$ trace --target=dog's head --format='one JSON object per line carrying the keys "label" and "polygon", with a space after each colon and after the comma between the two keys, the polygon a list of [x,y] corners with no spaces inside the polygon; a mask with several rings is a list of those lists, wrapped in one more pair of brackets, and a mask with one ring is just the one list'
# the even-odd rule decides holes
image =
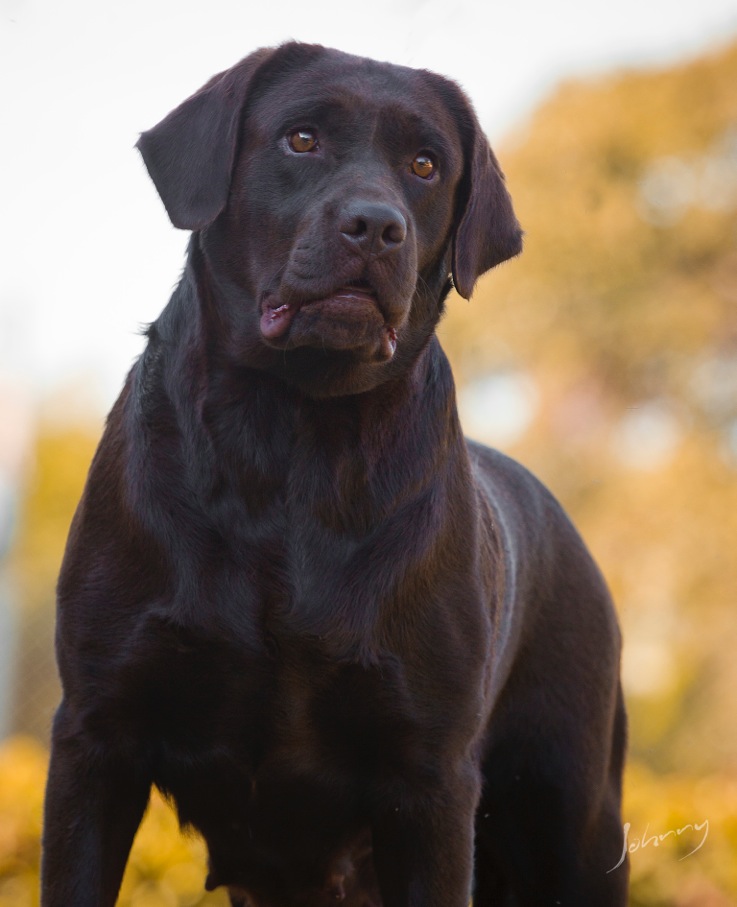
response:
{"label": "dog's head", "polygon": [[500,169],[466,97],[454,83],[434,74],[355,57],[314,45],[294,43],[258,51],[215,78],[139,139],[138,147],[175,226],[200,232],[199,244],[210,287],[225,320],[232,354],[244,364],[271,369],[314,394],[362,391],[386,379],[418,352],[436,325],[451,277],[460,294],[469,299],[478,276],[521,251],[521,234]]}

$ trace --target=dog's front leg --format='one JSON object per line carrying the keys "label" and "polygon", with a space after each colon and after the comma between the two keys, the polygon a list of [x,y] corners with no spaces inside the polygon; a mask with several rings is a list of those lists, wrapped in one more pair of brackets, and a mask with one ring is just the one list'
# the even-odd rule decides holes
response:
{"label": "dog's front leg", "polygon": [[373,833],[374,861],[384,907],[467,907],[471,900],[473,873],[474,819],[479,797],[480,786],[474,769],[469,769],[424,797],[413,797],[383,813],[374,824]]}
{"label": "dog's front leg", "polygon": [[103,752],[80,736],[71,733],[63,708],[57,714],[52,743],[52,752],[46,794],[43,845],[41,905],[47,907],[110,907],[115,904],[131,844],[148,802],[150,786],[134,760]]}

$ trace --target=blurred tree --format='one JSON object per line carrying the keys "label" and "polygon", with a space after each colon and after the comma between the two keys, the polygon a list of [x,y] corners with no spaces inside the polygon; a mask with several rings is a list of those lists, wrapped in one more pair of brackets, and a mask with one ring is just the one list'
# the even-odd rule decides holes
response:
{"label": "blurred tree", "polygon": [[99,432],[97,424],[62,426],[55,422],[41,425],[37,436],[27,485],[22,499],[17,538],[11,563],[21,604],[20,637],[16,662],[15,705],[12,725],[16,731],[32,734],[44,742],[48,739],[51,717],[60,697],[53,647],[55,585],[71,520],[82,490]]}
{"label": "blurred tree", "polygon": [[630,705],[633,753],[657,768],[701,771],[737,767],[737,722],[724,720],[734,709],[737,685],[735,599],[737,588],[737,96],[737,44],[707,57],[670,70],[632,73],[563,86],[517,134],[500,155],[527,241],[522,257],[483,278],[471,304],[452,299],[441,332],[461,384],[473,387],[490,374],[523,374],[531,382],[537,403],[527,431],[508,449],[534,469],[569,508],[603,568],[618,601],[625,634],[624,676]]}

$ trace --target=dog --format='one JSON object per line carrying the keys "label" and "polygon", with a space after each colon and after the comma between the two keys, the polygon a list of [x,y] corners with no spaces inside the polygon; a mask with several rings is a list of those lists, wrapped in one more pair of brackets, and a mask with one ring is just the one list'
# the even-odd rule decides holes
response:
{"label": "dog", "polygon": [[72,525],[58,585],[57,655],[64,697],[55,717],[45,808],[42,907],[114,906],[129,850],[153,784],[172,800],[181,824],[202,834],[210,856],[206,888],[226,887],[232,907],[467,907],[472,896],[476,907],[621,907],[626,900],[627,864],[615,868],[623,847],[620,808],[626,722],[619,680],[620,635],[606,583],[557,502],[523,467],[461,434],[451,371],[434,332],[452,285],[467,299],[480,275],[521,252],[522,236],[499,165],[461,88],[441,76],[296,42],[255,52],[209,82],[139,139],[138,148],[174,226],[192,231],[183,278],[157,321],[109,417]]}

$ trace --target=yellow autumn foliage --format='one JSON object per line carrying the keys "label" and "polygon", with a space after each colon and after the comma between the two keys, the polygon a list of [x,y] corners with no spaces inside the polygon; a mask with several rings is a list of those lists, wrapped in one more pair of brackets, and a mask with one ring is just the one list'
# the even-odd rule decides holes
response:
{"label": "yellow autumn foliage", "polygon": [[[726,907],[737,904],[737,777],[715,775],[697,779],[676,775],[660,776],[633,762],[627,771],[624,819],[628,824],[628,842],[632,871],[631,907]],[[223,891],[206,894],[203,888],[206,871],[206,852],[200,838],[180,834],[173,809],[154,791],[145,819],[135,839],[119,898],[119,907],[227,907],[228,900]],[[28,738],[14,738],[0,746],[0,907],[37,907],[39,900],[40,835],[47,755],[42,745]]]}

